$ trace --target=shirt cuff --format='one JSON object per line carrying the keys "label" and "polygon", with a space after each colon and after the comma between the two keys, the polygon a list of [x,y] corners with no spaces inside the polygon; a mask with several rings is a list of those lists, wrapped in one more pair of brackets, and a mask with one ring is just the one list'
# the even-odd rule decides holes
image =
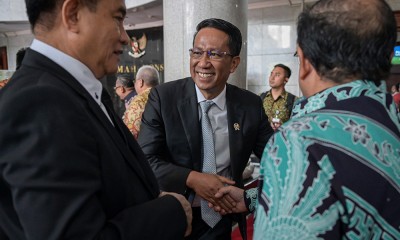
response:
{"label": "shirt cuff", "polygon": [[256,188],[250,188],[252,189],[245,190],[244,193],[244,199],[246,207],[247,208],[249,212],[254,212],[256,205],[256,203],[258,195],[258,189]]}

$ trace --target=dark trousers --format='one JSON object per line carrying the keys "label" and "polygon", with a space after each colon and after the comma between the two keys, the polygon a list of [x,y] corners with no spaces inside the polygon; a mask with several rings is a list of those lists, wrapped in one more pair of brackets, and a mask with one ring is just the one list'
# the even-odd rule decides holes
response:
{"label": "dark trousers", "polygon": [[185,240],[231,240],[232,224],[232,220],[228,217],[223,217],[217,224],[214,228],[209,227],[202,219],[201,215],[201,211],[200,207],[192,207],[193,213],[192,230],[192,234],[185,238]]}

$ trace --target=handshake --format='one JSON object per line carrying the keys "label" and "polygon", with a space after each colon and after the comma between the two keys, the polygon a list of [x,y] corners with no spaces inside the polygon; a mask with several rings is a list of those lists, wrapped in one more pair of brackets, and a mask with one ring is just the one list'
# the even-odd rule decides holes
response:
{"label": "handshake", "polygon": [[[244,199],[244,190],[231,185],[235,184],[235,182],[225,177],[213,174],[203,173],[192,171],[187,178],[187,186],[194,190],[198,196],[208,201],[208,206],[222,215],[233,213],[237,213],[246,212],[247,210]],[[172,195],[180,202],[187,217],[187,228],[185,234],[186,237],[191,233],[192,213],[191,205],[183,195],[169,192],[161,192],[160,197],[167,195]]]}

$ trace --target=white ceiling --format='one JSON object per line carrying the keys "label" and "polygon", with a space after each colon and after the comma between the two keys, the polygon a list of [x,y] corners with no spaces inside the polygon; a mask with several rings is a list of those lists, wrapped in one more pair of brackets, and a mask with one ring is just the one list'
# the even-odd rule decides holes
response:
{"label": "white ceiling", "polygon": [[[158,0],[151,3],[138,7],[128,9],[127,16],[125,20],[125,26],[127,30],[161,26],[163,25],[163,1]],[[28,22],[0,22],[0,34],[5,34],[9,36],[28,33],[30,32],[30,26]],[[249,9],[255,9],[260,8],[277,6],[284,5],[292,5],[301,4],[303,1],[308,2],[312,2],[316,0],[248,0]]]}

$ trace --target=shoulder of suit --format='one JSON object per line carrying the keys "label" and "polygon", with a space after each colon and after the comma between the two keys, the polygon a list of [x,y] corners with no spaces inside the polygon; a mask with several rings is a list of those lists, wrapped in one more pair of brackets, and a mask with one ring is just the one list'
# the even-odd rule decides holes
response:
{"label": "shoulder of suit", "polygon": [[160,95],[177,98],[178,97],[183,94],[187,94],[188,92],[192,92],[188,89],[193,89],[193,92],[195,92],[193,80],[189,77],[172,81],[163,83],[156,86],[152,88],[152,92],[155,91]]}
{"label": "shoulder of suit", "polygon": [[287,92],[289,98],[289,96],[295,97],[294,98],[295,100],[299,97],[289,92]]}
{"label": "shoulder of suit", "polygon": [[194,84],[193,80],[189,77],[185,78],[184,78],[171,81],[167,82],[165,82],[154,87],[152,88],[159,88],[157,89],[163,88],[167,88],[176,87],[178,85]]}

